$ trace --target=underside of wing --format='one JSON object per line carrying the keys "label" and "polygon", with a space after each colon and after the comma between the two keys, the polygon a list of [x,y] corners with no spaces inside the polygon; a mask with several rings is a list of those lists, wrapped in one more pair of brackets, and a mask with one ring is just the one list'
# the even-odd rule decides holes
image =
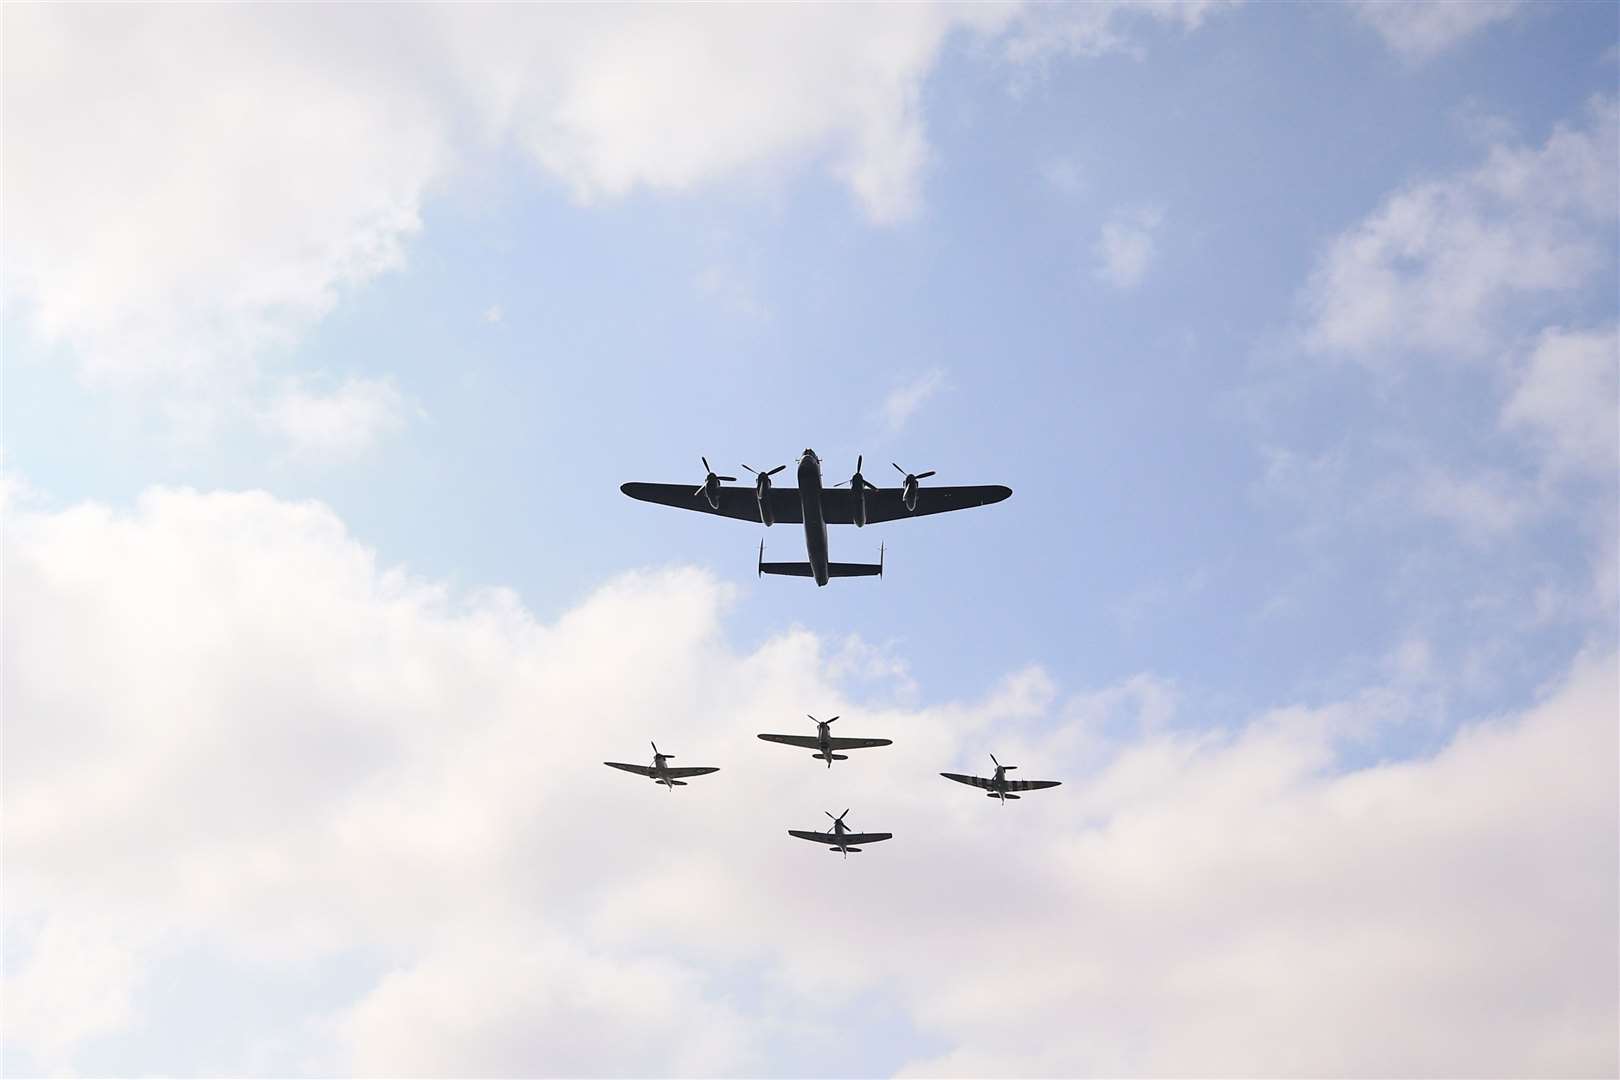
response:
{"label": "underside of wing", "polygon": [[[1011,495],[1011,489],[1001,485],[979,485],[950,487],[923,487],[919,489],[914,511],[906,509],[900,489],[883,489],[867,492],[865,498],[867,523],[872,524],[923,516],[987,505],[1002,501]],[[823,514],[828,524],[852,524],[855,518],[856,496],[851,490],[830,488],[823,491]]]}
{"label": "underside of wing", "polygon": [[709,774],[719,771],[717,767],[686,767],[682,768],[666,768],[665,773],[672,777],[691,777]]}
{"label": "underside of wing", "polygon": [[846,846],[851,845],[876,843],[892,838],[893,833],[881,832],[879,833],[847,833],[841,839],[841,843]]}
{"label": "underside of wing", "polygon": [[942,776],[957,782],[981,788],[991,788],[991,783],[987,778],[943,772]]}
{"label": "underside of wing", "polygon": [[830,738],[830,745],[833,750],[840,750],[877,747],[892,745],[892,740],[886,739],[854,738]]}
{"label": "underside of wing", "polygon": [[[813,749],[819,749],[820,744],[816,738],[811,736],[786,735],[778,734],[759,734],[758,738],[762,740],[792,746]],[[835,746],[838,740],[834,740]]]}
{"label": "underside of wing", "polygon": [[788,834],[795,837],[817,843],[827,844],[836,843],[837,841],[833,834],[829,833],[789,829]]}
{"label": "underside of wing", "polygon": [[1061,782],[1038,780],[1022,780],[1018,781],[1008,781],[1006,785],[1008,790],[1036,790],[1060,786]]}
{"label": "underside of wing", "polygon": [[[691,485],[630,482],[621,485],[621,492],[634,499],[677,508],[753,522],[760,522],[759,508],[753,487],[720,487],[718,493],[718,507],[711,506],[706,495]],[[774,519],[777,523],[802,523],[802,509],[797,489],[772,487],[769,497]]]}
{"label": "underside of wing", "polygon": [[651,776],[655,773],[650,767],[616,762],[603,762],[608,766],[645,777]]}

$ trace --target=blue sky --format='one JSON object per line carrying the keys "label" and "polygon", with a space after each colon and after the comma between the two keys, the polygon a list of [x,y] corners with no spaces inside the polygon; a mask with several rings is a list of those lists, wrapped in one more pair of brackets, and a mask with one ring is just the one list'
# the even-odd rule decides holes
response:
{"label": "blue sky", "polygon": [[[1616,21],[1606,5],[1189,6],[908,10],[423,12],[378,38],[379,11],[135,11],[124,43],[104,41],[92,16],[7,12],[5,393],[7,790],[67,793],[71,778],[37,729],[61,712],[143,743],[142,721],[114,716],[133,694],[160,712],[186,669],[310,708],[318,675],[216,612],[223,653],[188,651],[184,597],[132,640],[112,633],[119,562],[149,550],[155,579],[179,565],[199,598],[264,577],[267,621],[306,627],[314,652],[381,647],[377,667],[428,665],[298,607],[305,585],[371,554],[365,619],[407,606],[439,636],[494,634],[504,649],[558,650],[612,611],[627,644],[572,663],[684,712],[669,725],[712,744],[834,706],[937,730],[959,768],[1010,742],[1091,796],[1046,801],[1030,849],[1052,856],[1146,821],[1133,758],[1182,760],[1188,820],[1220,817],[1196,793],[1251,774],[1237,751],[1283,714],[1319,717],[1323,746],[1299,758],[1297,785],[1376,784],[1384,769],[1444,766],[1477,724],[1575,712],[1582,757],[1608,746],[1613,682],[1616,538]],[[249,963],[270,1006],[241,1009],[208,1055],[178,1057],[184,1014],[242,980],[241,927],[213,914],[107,922],[73,887],[72,830],[57,835],[8,797],[8,902],[7,1007],[43,985],[76,1002],[75,966],[45,948],[57,923],[83,969],[123,972],[125,1006],[85,1004],[79,1025],[24,1017],[7,1069],[138,1071],[454,1071],[1059,1073],[1235,1070],[1613,1072],[1613,975],[1564,972],[1608,1024],[1574,1049],[1549,1047],[1537,1023],[1458,1005],[1453,1032],[1505,1031],[1484,1059],[1434,1057],[1422,1038],[1347,1065],[1301,1034],[1297,1056],[1244,1057],[1241,1023],[1186,1020],[1151,994],[1079,1048],[1022,1058],[874,960],[860,1020],[805,1003],[830,975],[764,944],[716,963],[661,957],[639,932],[704,933],[646,899],[610,933],[577,916],[527,931],[617,973],[651,997],[693,978],[713,1026],[757,1033],[800,1013],[851,1035],[848,1056],[825,1060],[798,1043],[677,1043],[674,1058],[547,1059],[543,1046],[470,1026],[458,1036],[497,1048],[475,1062],[401,1036],[418,1003],[386,971],[450,985],[489,941],[425,951],[335,925],[304,927],[278,960]],[[702,453],[723,472],[789,462],[806,445],[841,479],[864,453],[868,476],[937,468],[940,483],[1009,483],[1015,497],[994,509],[832,535],[835,559],[889,554],[883,582],[754,579],[759,528],[632,503],[615,490],[625,479],[699,483]],[[50,690],[77,660],[18,640],[72,642],[70,611],[92,622],[116,668],[164,651],[150,681],[100,701]],[[206,717],[163,742],[154,777],[212,771]],[[727,718],[805,654],[792,686],[832,697]],[[644,715],[593,719],[625,745],[575,747],[585,759],[639,754]],[[320,700],[342,730],[412,684]],[[634,898],[694,895],[680,879],[608,880],[600,888]],[[1590,955],[1614,956],[1613,880],[1596,902]],[[408,724],[351,753],[407,762],[418,741]],[[1613,754],[1563,828],[1616,797]],[[1510,862],[1516,838],[1470,831],[1482,867]],[[437,731],[434,761],[471,760],[479,737]],[[284,732],[289,760],[327,753],[320,726]],[[725,660],[694,687],[638,650],[682,662]],[[340,767],[319,794],[365,804],[367,787]],[[490,696],[517,710],[526,686],[580,704],[541,675]],[[1546,914],[1529,902],[1480,934],[1524,932]],[[523,806],[489,828],[518,845],[539,809]],[[612,827],[634,829],[648,810],[613,788]],[[790,811],[716,794],[729,819]],[[925,790],[893,812],[927,814],[957,793]],[[799,559],[803,536],[777,526],[766,551]],[[237,842],[303,864],[293,839]],[[1344,888],[1395,871],[1349,859]],[[1080,902],[1042,875],[1051,918]],[[965,904],[956,933],[1000,940]],[[1555,866],[1585,896],[1591,861]],[[972,838],[993,855],[1021,842],[1011,834]],[[603,781],[566,772],[553,798]],[[650,1027],[692,1021],[654,1003]],[[514,974],[536,1014],[552,1000]],[[835,796],[867,794],[877,764]],[[580,902],[551,884],[541,906]]]}

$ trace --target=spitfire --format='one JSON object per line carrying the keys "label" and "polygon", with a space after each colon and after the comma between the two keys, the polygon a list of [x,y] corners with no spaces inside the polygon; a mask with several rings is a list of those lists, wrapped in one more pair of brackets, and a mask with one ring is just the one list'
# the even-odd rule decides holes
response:
{"label": "spitfire", "polygon": [[815,736],[807,736],[760,733],[757,738],[765,741],[806,748],[814,750],[813,758],[825,760],[828,769],[834,760],[847,760],[847,754],[840,754],[835,751],[886,746],[893,744],[890,739],[852,738],[835,738],[830,735],[830,725],[840,718],[836,716],[826,721],[819,721],[813,716],[808,718],[816,724],[817,732]]}
{"label": "spitfire", "polygon": [[617,769],[650,778],[656,783],[665,786],[672,792],[675,786],[686,786],[686,782],[683,778],[709,774],[719,771],[717,767],[690,767],[670,768],[665,763],[675,755],[660,753],[655,743],[652,743],[653,757],[651,766],[641,766],[609,761],[603,763]]}
{"label": "spitfire", "polygon": [[875,843],[892,838],[893,833],[858,833],[850,831],[843,820],[850,811],[846,809],[843,813],[835,817],[828,811],[823,812],[833,820],[833,832],[822,832],[788,829],[788,835],[818,843],[828,845],[829,850],[841,852],[846,858],[848,853],[859,853],[863,848],[854,845]]}
{"label": "spitfire", "polygon": [[1021,797],[1014,792],[1043,789],[1061,785],[1059,781],[1032,780],[1022,781],[1006,779],[1007,771],[1016,770],[1017,766],[1003,766],[992,753],[990,756],[995,767],[994,776],[989,778],[944,772],[939,775],[957,782],[987,789],[987,797],[1000,799],[1003,806],[1008,799],[1016,800]]}

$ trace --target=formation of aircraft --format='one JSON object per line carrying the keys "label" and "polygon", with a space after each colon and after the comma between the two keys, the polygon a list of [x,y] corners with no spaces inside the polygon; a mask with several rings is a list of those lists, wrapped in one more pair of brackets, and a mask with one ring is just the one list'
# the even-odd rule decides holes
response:
{"label": "formation of aircraft", "polygon": [[821,459],[808,447],[797,460],[798,488],[774,486],[771,478],[785,469],[785,464],[764,471],[743,465],[755,478],[752,487],[726,487],[723,483],[737,478],[718,475],[703,457],[706,478],[695,490],[685,485],[631,482],[621,485],[623,494],[638,500],[772,526],[777,523],[803,524],[805,535],[807,562],[765,562],[762,540],[756,573],[813,578],[819,587],[836,577],[882,576],[882,547],[878,563],[830,562],[827,525],[852,524],[858,527],[993,504],[1009,497],[1012,489],[999,485],[923,488],[920,482],[936,472],[911,473],[891,462],[905,478],[900,488],[884,490],[862,476],[863,455],[858,455],[857,467],[850,480],[828,487],[822,486]]}
{"label": "formation of aircraft", "polygon": [[848,853],[858,853],[863,849],[853,845],[875,843],[892,838],[892,833],[883,832],[865,833],[850,832],[843,819],[850,812],[847,808],[843,813],[835,817],[828,811],[823,811],[828,817],[833,819],[833,832],[822,832],[788,829],[789,835],[816,843],[827,845],[829,850],[842,852],[846,858]]}
{"label": "formation of aircraft", "polygon": [[[829,487],[823,485],[820,458],[808,447],[797,460],[797,487],[777,487],[771,479],[788,468],[785,464],[764,470],[742,465],[754,478],[750,486],[731,486],[738,478],[720,474],[701,456],[706,476],[695,490],[685,485],[631,482],[621,485],[621,492],[633,499],[770,526],[780,523],[803,525],[807,558],[805,562],[766,562],[761,540],[756,573],[810,578],[823,587],[833,578],[882,576],[884,545],[876,563],[833,562],[829,556],[827,526],[837,524],[870,525],[988,505],[1008,499],[1012,489],[999,485],[924,487],[921,482],[936,475],[935,469],[916,473],[890,462],[903,479],[899,488],[884,489],[863,477],[864,455],[858,455],[854,475]],[[823,721],[808,717],[817,726],[815,735],[759,733],[760,740],[807,749],[830,770],[833,761],[848,759],[847,750],[893,745],[891,739],[832,737],[830,727],[840,716]],[[893,838],[889,832],[855,833],[844,823],[848,810],[832,818],[831,832],[788,829],[788,835],[817,843],[844,854],[859,853],[864,845]],[[1014,781],[1005,776],[1017,766],[1004,766],[991,755],[996,771],[989,778],[946,772],[944,778],[983,789],[1003,803],[1020,798],[1019,792],[1060,786],[1058,781]],[[670,789],[687,784],[683,778],[717,772],[716,767],[672,768],[665,763],[673,756],[660,753],[654,743],[651,767],[605,761],[611,767],[646,777]]]}
{"label": "formation of aircraft", "polygon": [[656,783],[666,786],[672,791],[674,786],[687,786],[685,778],[709,774],[719,771],[717,767],[683,767],[671,768],[664,764],[674,756],[658,752],[656,744],[652,743],[653,757],[651,766],[642,766],[617,762],[603,762],[608,766],[651,779]]}
{"label": "formation of aircraft", "polygon": [[819,721],[813,715],[808,718],[816,724],[817,732],[815,736],[772,734],[760,733],[757,738],[766,741],[815,750],[811,757],[825,761],[829,770],[833,760],[847,760],[847,754],[840,754],[835,751],[886,746],[893,744],[891,739],[882,739],[832,737],[829,732],[830,725],[840,718],[836,716],[826,721]]}
{"label": "formation of aircraft", "polygon": [[1018,800],[1021,796],[1012,792],[1044,789],[1061,785],[1059,781],[1029,780],[1008,780],[1005,775],[1009,771],[1016,770],[1017,766],[1003,765],[991,754],[991,758],[995,768],[994,776],[987,778],[947,772],[941,772],[941,776],[960,783],[986,789],[988,797],[1001,799],[1003,807],[1008,799]]}

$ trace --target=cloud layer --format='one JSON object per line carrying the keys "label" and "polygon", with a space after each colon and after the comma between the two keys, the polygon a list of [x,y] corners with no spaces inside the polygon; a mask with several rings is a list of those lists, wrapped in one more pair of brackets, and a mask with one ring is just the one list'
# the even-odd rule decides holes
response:
{"label": "cloud layer", "polygon": [[[916,1074],[1072,1074],[1084,1072],[1401,1073],[1606,1075],[1616,1068],[1616,678],[1613,659],[1586,655],[1526,710],[1464,728],[1435,757],[1346,769],[1340,752],[1388,726],[1424,722],[1400,687],[1374,687],[1346,702],[1278,708],[1226,732],[1180,730],[1173,717],[1200,708],[1154,677],[1066,695],[1039,668],[1010,673],[978,700],[901,708],[888,694],[894,664],[846,665],[841,644],[790,631],[741,651],[724,634],[730,591],[695,570],[622,576],[550,625],[537,622],[505,591],[459,593],[381,566],[328,509],[256,495],[153,490],[128,514],[95,506],[8,510],[5,557],[5,823],[8,1043],[41,1068],[71,1067],[91,1044],[161,1024],[141,987],[203,979],[186,960],[198,952],[262,973],[347,971],[359,989],[332,1014],[314,1011],[283,1032],[261,1071],[464,1074],[827,1072],[829,1047],[884,1038],[842,1010],[856,1000],[912,1026]],[[805,756],[752,739],[755,730],[793,730],[813,706],[897,743],[826,772]],[[1066,786],[1004,809],[933,774],[976,767],[988,750]],[[848,805],[859,827],[892,830],[897,838],[845,863],[783,834]],[[647,740],[720,773],[673,795],[602,768],[603,758],[636,760]],[[238,1058],[211,1063],[214,1072],[248,1069],[248,1032]],[[176,1063],[124,1057],[128,1070],[173,1071]]]}
{"label": "cloud layer", "polygon": [[1491,355],[1508,344],[1512,327],[1533,316],[1535,300],[1577,290],[1612,257],[1612,235],[1620,192],[1619,112],[1613,100],[1593,102],[1586,126],[1557,128],[1540,147],[1497,145],[1480,168],[1404,188],[1334,241],[1311,276],[1304,298],[1309,320],[1304,339],[1310,349],[1375,361],[1409,352],[1473,358]]}

